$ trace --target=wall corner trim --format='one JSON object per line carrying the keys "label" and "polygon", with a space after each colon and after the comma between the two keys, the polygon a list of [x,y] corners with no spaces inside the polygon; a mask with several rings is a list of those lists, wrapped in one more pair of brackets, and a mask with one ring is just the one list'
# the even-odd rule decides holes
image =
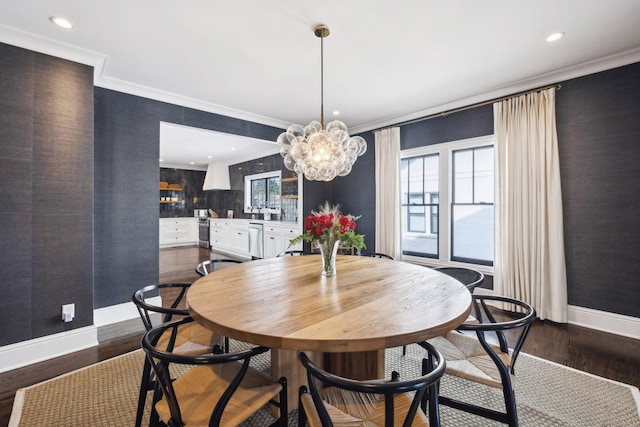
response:
{"label": "wall corner trim", "polygon": [[32,364],[92,347],[98,345],[97,334],[97,328],[94,326],[88,326],[25,341],[0,347],[0,372],[5,372]]}

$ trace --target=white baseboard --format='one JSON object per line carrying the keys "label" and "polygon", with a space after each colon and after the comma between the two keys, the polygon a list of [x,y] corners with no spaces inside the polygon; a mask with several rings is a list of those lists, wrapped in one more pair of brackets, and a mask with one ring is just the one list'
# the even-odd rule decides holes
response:
{"label": "white baseboard", "polygon": [[[579,326],[636,339],[640,339],[640,318],[629,316],[582,307],[570,305],[568,307],[568,323]],[[474,293],[478,294],[493,295],[493,290],[482,288],[475,288]]]}
{"label": "white baseboard", "polygon": [[[135,305],[133,302],[128,302],[94,310],[94,325],[98,327],[115,323],[135,318],[139,318],[139,314]],[[147,303],[154,305],[161,306],[162,302],[160,296],[146,299]]]}
{"label": "white baseboard", "polygon": [[636,339],[640,339],[640,318],[628,316],[576,306],[569,305],[568,310],[568,323],[593,329],[624,336]]}
{"label": "white baseboard", "polygon": [[[136,306],[131,302],[98,309],[94,310],[94,325],[0,347],[0,373],[88,348],[98,344],[97,335],[97,327],[139,317]],[[568,323],[636,339],[640,339],[640,318],[622,315],[575,306],[568,306]],[[160,296],[148,300],[152,305],[161,304]],[[491,294],[490,290],[478,288],[478,293]]]}
{"label": "white baseboard", "polygon": [[4,372],[81,350],[98,345],[96,326],[89,326],[25,341],[0,347],[0,372]]}
{"label": "white baseboard", "polygon": [[[0,347],[0,372],[4,372],[92,347],[98,345],[97,327],[140,317],[133,302],[129,302],[94,310],[94,325],[21,342]],[[161,305],[161,296],[146,299],[152,305]]]}

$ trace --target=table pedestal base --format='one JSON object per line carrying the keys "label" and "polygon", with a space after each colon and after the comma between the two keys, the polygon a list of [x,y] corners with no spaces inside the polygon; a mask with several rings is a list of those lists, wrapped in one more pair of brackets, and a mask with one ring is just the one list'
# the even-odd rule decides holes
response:
{"label": "table pedestal base", "polygon": [[[360,380],[384,378],[384,350],[374,350],[376,351],[339,353],[305,352],[316,365],[334,374]],[[288,404],[289,411],[297,409],[299,389],[301,385],[307,385],[306,371],[297,358],[298,351],[271,349],[271,376],[276,379],[283,376],[287,378]]]}
{"label": "table pedestal base", "polygon": [[380,379],[384,378],[385,372],[385,367],[384,350],[342,353],[324,353],[325,370],[340,376],[358,380]]}
{"label": "table pedestal base", "polygon": [[[275,349],[271,349],[271,377],[278,379],[283,376],[287,378],[288,411],[291,411],[298,408],[298,399],[299,389],[301,385],[307,385],[306,375],[306,371],[297,358],[298,351]],[[321,367],[323,366],[323,353],[319,352],[305,352],[315,364]]]}

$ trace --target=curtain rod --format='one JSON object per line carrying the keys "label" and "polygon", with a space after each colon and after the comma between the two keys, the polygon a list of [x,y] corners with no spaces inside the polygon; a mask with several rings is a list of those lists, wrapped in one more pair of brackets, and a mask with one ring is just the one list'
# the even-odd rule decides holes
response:
{"label": "curtain rod", "polygon": [[432,119],[434,118],[443,117],[456,113],[491,104],[523,95],[535,92],[538,92],[555,87],[556,91],[561,90],[561,84],[555,84],[524,91],[506,96],[496,98],[462,107],[453,109],[423,117],[402,122],[392,125],[372,130],[371,132],[375,132],[378,131],[415,123]]}

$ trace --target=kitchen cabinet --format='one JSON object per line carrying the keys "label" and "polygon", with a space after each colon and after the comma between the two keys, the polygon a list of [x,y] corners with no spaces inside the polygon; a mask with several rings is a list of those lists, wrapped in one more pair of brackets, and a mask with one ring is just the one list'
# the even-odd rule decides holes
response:
{"label": "kitchen cabinet", "polygon": [[283,239],[280,232],[280,227],[272,225],[267,226],[265,225],[263,230],[264,246],[264,258],[271,258],[275,257],[278,253],[282,252],[281,248],[283,247]]}
{"label": "kitchen cabinet", "polygon": [[198,227],[197,218],[160,218],[159,223],[159,245],[162,247],[192,245],[198,243]]}
{"label": "kitchen cabinet", "polygon": [[226,247],[225,234],[225,228],[223,223],[218,221],[209,220],[210,222],[210,245],[212,249],[217,248],[221,248]]}
{"label": "kitchen cabinet", "polygon": [[273,223],[264,223],[264,258],[271,258],[277,256],[278,254],[287,250],[302,250],[302,243],[289,247],[290,240],[301,234],[301,231],[296,224],[288,223],[275,224]]}
{"label": "kitchen cabinet", "polygon": [[228,253],[242,257],[249,257],[249,233],[248,222],[243,220],[217,219],[210,219],[210,241],[211,249],[226,253]]}

